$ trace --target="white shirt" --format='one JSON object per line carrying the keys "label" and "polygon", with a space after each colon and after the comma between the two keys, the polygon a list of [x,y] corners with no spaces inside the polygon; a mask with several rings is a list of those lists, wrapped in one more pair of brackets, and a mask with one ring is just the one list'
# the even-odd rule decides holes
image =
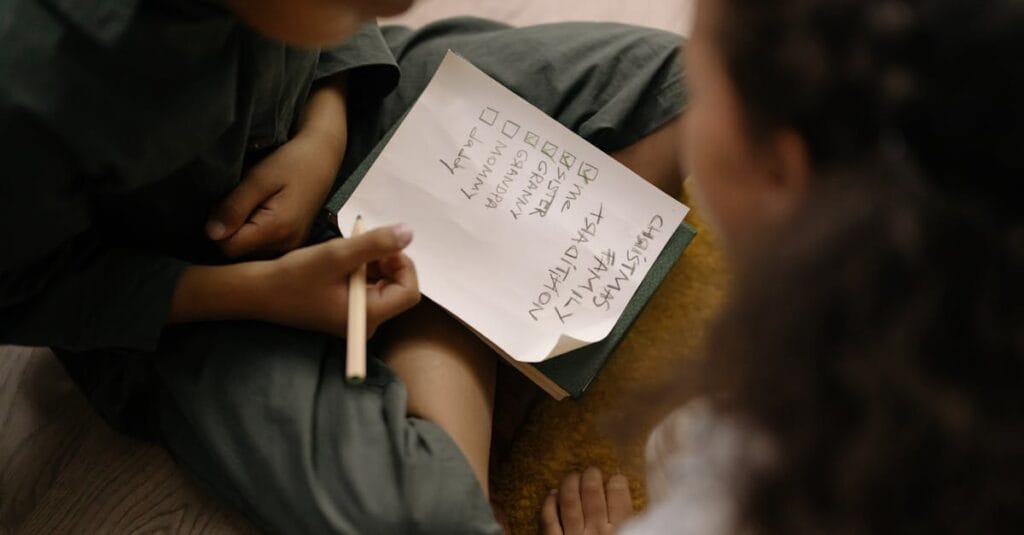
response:
{"label": "white shirt", "polygon": [[740,459],[754,460],[757,465],[770,460],[771,450],[767,441],[732,421],[718,417],[707,400],[696,400],[673,413],[655,429],[648,441],[645,454],[647,462],[649,506],[646,512],[626,523],[618,533],[624,535],[671,534],[690,535],[721,535],[735,533],[738,527],[736,521],[738,511],[734,493],[743,479]]}

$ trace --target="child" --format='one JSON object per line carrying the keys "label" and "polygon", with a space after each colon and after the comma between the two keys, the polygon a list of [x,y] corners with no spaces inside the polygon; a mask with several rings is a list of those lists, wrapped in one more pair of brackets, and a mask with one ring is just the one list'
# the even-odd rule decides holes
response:
{"label": "child", "polygon": [[[676,35],[618,25],[568,24],[518,29],[472,18],[444,21],[416,31],[363,24],[407,7],[408,0],[100,0],[82,3],[55,0],[8,0],[0,12],[0,159],[7,169],[0,190],[0,343],[50,346],[99,411],[117,427],[160,439],[181,464],[218,496],[268,531],[324,533],[497,533],[486,495],[496,355],[453,320],[419,300],[414,267],[402,253],[414,230],[400,225],[344,241],[324,222],[321,205],[338,182],[347,179],[420,94],[448,48],[454,49],[545,111],[670,192],[680,181],[670,156],[682,104]],[[366,261],[378,276],[368,295],[369,322],[384,332],[364,386],[352,387],[343,381],[347,273]],[[309,48],[341,41],[344,46]]]}
{"label": "child", "polygon": [[[943,0],[699,0],[696,28],[685,54],[692,96],[688,114],[689,154],[701,203],[738,268],[736,294],[709,338],[707,359],[696,389],[702,395],[665,422],[648,443],[652,492],[663,496],[647,513],[626,525],[622,533],[1012,533],[1024,523],[1024,309],[1024,219],[1015,194],[1024,170],[1024,106],[1024,3],[1012,0],[947,1]],[[542,521],[547,534],[607,533],[630,514],[628,487],[619,476],[604,485],[599,471],[569,476],[544,504]],[[664,395],[676,407],[694,396],[692,372],[678,376]]]}

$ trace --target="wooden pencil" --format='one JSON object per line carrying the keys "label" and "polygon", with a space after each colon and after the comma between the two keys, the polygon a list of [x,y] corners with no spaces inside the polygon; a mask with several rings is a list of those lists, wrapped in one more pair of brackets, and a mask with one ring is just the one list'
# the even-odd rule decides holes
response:
{"label": "wooden pencil", "polygon": [[[348,294],[348,309],[346,371],[346,378],[349,383],[358,384],[364,382],[366,371],[367,314],[366,305],[366,265],[362,264],[350,274]],[[362,218],[360,214],[355,220],[350,237],[354,237],[362,233]]]}

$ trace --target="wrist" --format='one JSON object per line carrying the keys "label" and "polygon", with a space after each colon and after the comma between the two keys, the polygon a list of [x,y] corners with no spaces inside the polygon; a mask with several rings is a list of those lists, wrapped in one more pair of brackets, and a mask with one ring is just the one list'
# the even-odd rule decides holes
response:
{"label": "wrist", "polygon": [[221,266],[190,266],[183,274],[176,289],[169,321],[175,323],[202,321],[237,320],[263,320],[267,307],[267,281],[271,279],[268,273],[271,268],[269,261],[255,261]]}
{"label": "wrist", "polygon": [[228,289],[231,293],[230,304],[234,317],[251,320],[269,321],[268,312],[272,307],[274,299],[272,293],[273,272],[275,264],[274,260],[261,260],[240,263],[225,267],[231,268],[230,277],[233,282],[227,282]]}

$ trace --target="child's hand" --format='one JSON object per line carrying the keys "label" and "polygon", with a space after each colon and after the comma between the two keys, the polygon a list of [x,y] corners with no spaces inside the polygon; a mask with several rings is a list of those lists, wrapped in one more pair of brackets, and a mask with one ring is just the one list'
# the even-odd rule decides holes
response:
{"label": "child's hand", "polygon": [[214,212],[206,227],[208,235],[219,244],[223,252],[230,257],[254,255],[270,256],[290,251],[302,245],[332,185],[345,153],[347,144],[347,114],[344,93],[345,80],[341,79],[320,86],[311,92],[296,136],[254,167]]}
{"label": "child's hand", "polygon": [[540,527],[544,535],[583,535],[590,534],[601,535],[614,533],[633,513],[631,496],[628,481],[621,475],[612,476],[606,484],[599,469],[590,467],[581,475],[577,473],[565,477],[558,489],[552,491],[543,503],[540,518]]}
{"label": "child's hand", "polygon": [[347,325],[348,282],[350,274],[363,263],[368,263],[367,300],[367,332],[372,333],[380,324],[417,304],[420,297],[415,269],[411,260],[401,252],[412,239],[411,229],[403,225],[394,227],[380,228],[349,239],[340,238],[293,251],[277,259],[263,264],[266,268],[261,278],[263,287],[258,290],[262,295],[262,318],[273,323],[345,336]]}
{"label": "child's hand", "polygon": [[325,143],[315,135],[301,134],[280,147],[251,169],[241,182],[219,206],[207,224],[206,229],[210,238],[217,241],[224,254],[232,258],[255,255],[268,256],[293,250],[303,244],[334,180],[340,161],[330,143]]}

